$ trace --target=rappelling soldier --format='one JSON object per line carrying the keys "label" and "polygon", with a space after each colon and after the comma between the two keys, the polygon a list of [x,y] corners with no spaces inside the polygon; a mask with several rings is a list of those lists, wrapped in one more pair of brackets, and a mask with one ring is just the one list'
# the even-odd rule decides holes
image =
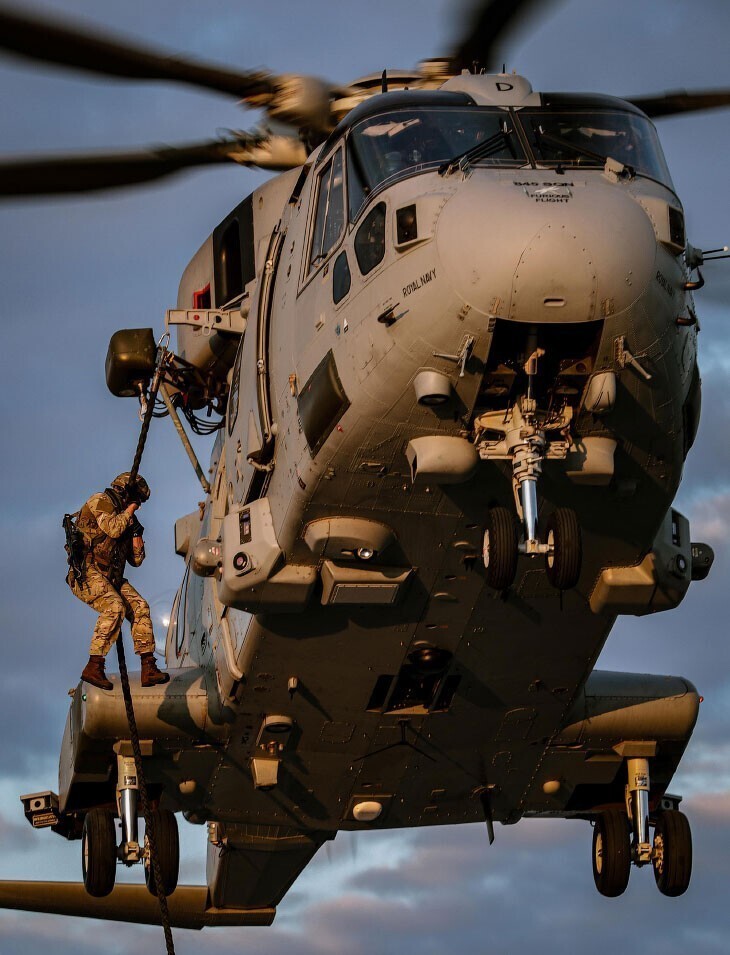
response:
{"label": "rappelling soldier", "polygon": [[110,690],[114,687],[105,675],[105,657],[119,636],[124,617],[130,621],[134,650],[141,658],[141,685],[147,687],[168,682],[170,675],[158,669],[154,655],[155,644],[149,605],[124,577],[127,562],[136,568],[141,565],[145,557],[142,527],[135,515],[136,510],[150,498],[148,483],[140,476],[130,483],[130,471],[119,475],[103,493],[94,494],[82,507],[75,522],[81,546],[80,560],[72,565],[66,580],[74,594],[100,614],[91,641],[89,660],[81,675],[81,679],[101,689]]}

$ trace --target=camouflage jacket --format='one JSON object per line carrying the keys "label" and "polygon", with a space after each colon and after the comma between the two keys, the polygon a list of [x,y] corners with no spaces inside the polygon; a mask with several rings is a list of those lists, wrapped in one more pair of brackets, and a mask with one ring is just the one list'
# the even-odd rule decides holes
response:
{"label": "camouflage jacket", "polygon": [[96,493],[84,504],[79,513],[76,523],[83,535],[86,548],[85,560],[91,563],[108,579],[117,578],[122,579],[126,563],[139,567],[145,558],[144,545],[141,538],[133,538],[128,531],[133,519],[111,492]]}

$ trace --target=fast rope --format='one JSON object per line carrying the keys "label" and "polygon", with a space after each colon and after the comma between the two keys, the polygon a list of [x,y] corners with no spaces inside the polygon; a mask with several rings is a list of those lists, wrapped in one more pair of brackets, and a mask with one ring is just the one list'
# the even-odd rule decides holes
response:
{"label": "fast rope", "polygon": [[[149,857],[155,889],[159,904],[161,921],[165,937],[167,955],[175,955],[169,912],[158,855],[154,817],[150,808],[143,768],[141,750],[129,680],[121,631],[116,644],[121,682],[134,759],[136,767],[139,795],[144,819],[149,852]],[[169,358],[169,353],[161,340],[158,350],[155,372],[149,390],[140,433],[129,480],[130,484],[136,479],[146,442],[158,392],[160,386],[165,365]]]}

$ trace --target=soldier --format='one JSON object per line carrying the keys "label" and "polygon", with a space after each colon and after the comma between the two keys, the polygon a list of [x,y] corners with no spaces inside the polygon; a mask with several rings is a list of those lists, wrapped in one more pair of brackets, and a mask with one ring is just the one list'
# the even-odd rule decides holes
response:
{"label": "soldier", "polygon": [[149,498],[150,490],[145,480],[138,475],[134,484],[130,484],[130,471],[117,476],[106,492],[94,494],[81,508],[76,524],[84,539],[84,551],[82,571],[78,578],[71,569],[66,580],[74,594],[99,613],[91,643],[89,660],[81,675],[81,679],[101,689],[110,690],[114,687],[105,675],[105,657],[119,635],[124,617],[130,620],[135,653],[141,656],[141,685],[148,686],[167,683],[170,675],[158,669],[154,656],[155,647],[152,623],[148,604],[124,577],[125,565],[140,566],[145,557],[142,526],[134,515],[138,507]]}

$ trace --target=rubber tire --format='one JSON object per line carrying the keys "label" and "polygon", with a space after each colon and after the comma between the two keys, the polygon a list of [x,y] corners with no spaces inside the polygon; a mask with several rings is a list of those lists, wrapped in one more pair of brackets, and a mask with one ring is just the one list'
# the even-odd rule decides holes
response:
{"label": "rubber tire", "polygon": [[546,555],[546,573],[549,581],[555,588],[562,591],[574,588],[579,579],[582,562],[582,540],[576,512],[570,508],[557,508],[549,517],[546,528],[546,540],[549,544],[551,535],[554,543],[554,551],[552,555]]}
{"label": "rubber tire", "polygon": [[597,889],[602,896],[614,898],[622,895],[628,885],[631,863],[631,849],[629,825],[627,815],[619,810],[608,810],[599,814],[596,820],[593,833],[593,847],[592,856],[594,881]]}
{"label": "rubber tire", "polygon": [[686,816],[680,810],[666,810],[658,814],[654,838],[654,849],[656,854],[659,842],[661,846],[661,859],[653,858],[652,863],[657,886],[662,894],[669,897],[677,897],[685,893],[690,883],[692,868],[692,841],[690,825]]}
{"label": "rubber tire", "polygon": [[485,527],[483,551],[483,559],[487,583],[496,590],[503,591],[512,585],[516,575],[518,555],[518,538],[516,522],[511,511],[503,507],[494,507],[489,510]]}
{"label": "rubber tire", "polygon": [[[179,839],[177,822],[173,812],[163,809],[155,809],[151,813],[154,818],[154,825],[156,846],[160,867],[165,896],[171,896],[177,887],[179,870]],[[153,896],[158,897],[151,863],[145,858],[144,870],[145,874],[145,882],[149,891]],[[148,848],[148,840],[145,834],[145,848]]]}
{"label": "rubber tire", "polygon": [[95,807],[87,813],[83,823],[82,838],[82,875],[86,892],[93,897],[100,898],[107,896],[112,892],[115,883],[117,858],[116,853],[116,830],[113,816],[109,811]]}

